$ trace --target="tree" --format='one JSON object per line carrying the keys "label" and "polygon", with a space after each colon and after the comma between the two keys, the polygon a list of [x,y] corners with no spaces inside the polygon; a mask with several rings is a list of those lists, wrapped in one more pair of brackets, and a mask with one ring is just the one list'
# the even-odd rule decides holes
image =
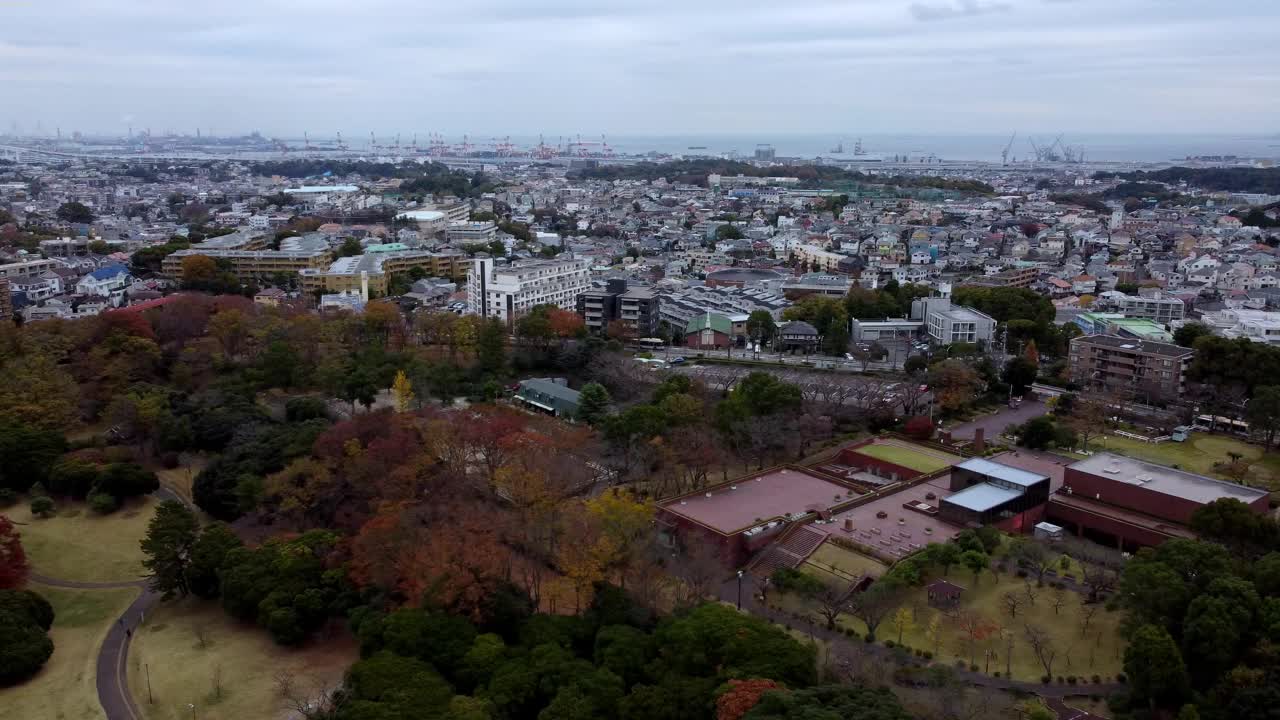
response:
{"label": "tree", "polygon": [[20,587],[25,584],[30,569],[16,526],[6,517],[0,514],[0,590],[6,590]]}
{"label": "tree", "polygon": [[974,574],[974,582],[975,586],[978,584],[982,571],[988,568],[989,562],[989,557],[984,553],[974,550],[967,550],[960,555],[960,563],[962,564]]}
{"label": "tree", "polygon": [[1007,363],[1003,373],[1003,380],[1012,387],[1012,392],[1016,395],[1022,395],[1036,380],[1038,369],[1037,365],[1026,357],[1015,357]]}
{"label": "tree", "polygon": [[1176,643],[1165,629],[1154,625],[1146,624],[1134,631],[1125,650],[1123,666],[1133,692],[1137,699],[1145,700],[1154,708],[1157,704],[1169,706],[1183,699],[1189,684],[1189,680],[1183,658]]}
{"label": "tree", "polygon": [[872,720],[908,720],[912,717],[901,705],[891,690],[886,687],[872,688],[844,685],[830,685],[791,691],[775,691],[764,694],[758,704],[744,716],[743,720]]}
{"label": "tree", "polygon": [[908,419],[904,425],[903,433],[915,439],[922,440],[928,440],[932,438],[935,429],[932,420],[926,416],[918,416]]}
{"label": "tree", "polygon": [[20,590],[0,590],[0,687],[18,683],[31,677],[41,669],[53,652],[53,642],[46,634],[54,619],[53,609],[45,599],[32,591]]}
{"label": "tree", "polygon": [[1069,404],[1067,423],[1080,439],[1082,449],[1088,450],[1089,438],[1105,434],[1108,424],[1108,411],[1105,405],[1097,400],[1071,396],[1062,397],[1075,397]]}
{"label": "tree", "polygon": [[716,699],[716,720],[740,720],[748,712],[758,704],[762,696],[767,692],[786,689],[775,681],[768,679],[730,679],[727,686]]}
{"label": "tree", "polygon": [[1196,340],[1204,336],[1210,336],[1213,334],[1211,329],[1207,326],[1201,323],[1192,322],[1183,325],[1174,331],[1174,341],[1177,345],[1185,347],[1194,347]]}
{"label": "tree", "polygon": [[1027,623],[1024,627],[1024,636],[1031,648],[1033,653],[1044,670],[1046,676],[1052,676],[1052,667],[1058,651],[1049,633],[1041,627]]}
{"label": "tree", "polygon": [[32,514],[43,519],[47,519],[53,516],[56,512],[56,507],[52,499],[43,495],[38,495],[31,498],[30,507]]}
{"label": "tree", "polygon": [[477,363],[482,372],[489,374],[499,374],[505,370],[507,361],[506,354],[507,333],[500,321],[495,318],[491,318],[481,321],[475,340],[476,346]]}
{"label": "tree", "polygon": [[1027,421],[1022,427],[1019,437],[1019,444],[1024,447],[1041,450],[1048,448],[1057,438],[1057,429],[1052,419],[1048,416],[1040,416]]}
{"label": "tree", "polygon": [[392,393],[397,411],[400,412],[407,412],[411,409],[414,398],[414,394],[412,384],[403,370],[398,370],[392,385]]}
{"label": "tree", "polygon": [[1028,569],[1035,574],[1038,586],[1043,586],[1045,573],[1052,568],[1056,560],[1045,545],[1035,539],[1024,537],[1019,537],[1014,540],[1010,548],[1010,557],[1021,566]]}
{"label": "tree", "polygon": [[903,636],[905,632],[910,630],[914,626],[912,609],[905,607],[901,607],[894,613],[890,619],[890,625],[897,634],[897,641],[900,645],[903,641]]}
{"label": "tree", "polygon": [[976,371],[967,363],[958,359],[948,359],[934,365],[930,370],[928,383],[932,388],[944,413],[952,413],[962,410],[972,402],[980,380]]}
{"label": "tree", "polygon": [[72,201],[61,204],[55,213],[58,219],[71,223],[78,224],[88,224],[94,222],[94,214],[88,207],[79,202]]}
{"label": "tree", "polygon": [[902,603],[905,592],[905,588],[892,578],[882,578],[863,591],[854,593],[848,600],[848,607],[851,614],[863,621],[867,628],[869,637],[874,638],[876,630],[885,618]]}
{"label": "tree", "polygon": [[219,571],[231,551],[242,546],[241,541],[226,524],[215,522],[205,527],[192,546],[189,564],[187,570],[187,582],[192,593],[203,598],[213,598],[218,595],[220,582]]}
{"label": "tree", "polygon": [[606,388],[598,383],[592,382],[584,384],[580,392],[577,419],[589,425],[598,425],[608,414],[608,410],[612,400]]}
{"label": "tree", "polygon": [[766,310],[755,310],[748,317],[746,328],[748,335],[755,341],[765,346],[772,341],[777,329],[776,324],[771,313]]}
{"label": "tree", "polygon": [[142,563],[152,574],[150,585],[152,590],[161,592],[165,600],[176,596],[186,596],[190,590],[188,574],[198,527],[198,522],[194,514],[182,503],[172,500],[161,502],[149,524],[146,535],[141,542],[142,549],[146,557]]}
{"label": "tree", "polygon": [[198,287],[212,283],[216,280],[218,273],[218,268],[213,258],[205,255],[190,255],[182,258],[181,265],[181,280],[185,286]]}
{"label": "tree", "polygon": [[1251,430],[1263,432],[1265,439],[1265,447],[1269,449],[1273,445],[1277,431],[1280,431],[1280,386],[1274,385],[1267,385],[1256,388],[1253,396],[1246,405],[1245,416]]}

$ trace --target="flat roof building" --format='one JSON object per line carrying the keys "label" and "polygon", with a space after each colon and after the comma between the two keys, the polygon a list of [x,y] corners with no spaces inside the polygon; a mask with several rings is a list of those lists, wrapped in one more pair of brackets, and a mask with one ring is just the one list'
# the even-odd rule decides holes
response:
{"label": "flat roof building", "polygon": [[1181,394],[1185,385],[1185,375],[1195,352],[1191,349],[1168,343],[1134,339],[1111,335],[1101,334],[1074,338],[1070,343],[1070,374],[1075,382],[1084,387],[1102,389],[1129,398],[1144,396],[1153,399],[1159,397],[1171,398]]}
{"label": "flat roof building", "polygon": [[1051,499],[1046,513],[1050,521],[1095,540],[1128,550],[1138,547],[1158,544],[1172,537],[1192,537],[1188,526],[1194,511],[1217,500],[1227,498],[1238,500],[1260,514],[1268,511],[1269,494],[1266,490],[1248,487],[1137,459],[1108,453],[1098,453],[1065,468],[1063,487]]}

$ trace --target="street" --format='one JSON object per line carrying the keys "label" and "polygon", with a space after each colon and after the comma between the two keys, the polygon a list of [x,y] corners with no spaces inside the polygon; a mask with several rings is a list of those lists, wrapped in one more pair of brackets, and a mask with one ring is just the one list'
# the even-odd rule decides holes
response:
{"label": "street", "polygon": [[980,427],[984,429],[985,438],[989,441],[993,440],[1003,432],[1005,428],[1012,424],[1021,424],[1031,419],[1049,413],[1049,407],[1042,401],[1025,400],[1015,408],[1003,407],[995,414],[985,416],[963,423],[951,428],[953,439],[971,439],[976,429]]}

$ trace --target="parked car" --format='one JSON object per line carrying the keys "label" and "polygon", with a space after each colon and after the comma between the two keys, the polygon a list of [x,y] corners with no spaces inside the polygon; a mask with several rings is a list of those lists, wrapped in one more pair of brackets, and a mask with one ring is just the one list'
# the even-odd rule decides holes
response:
{"label": "parked car", "polygon": [[673,358],[669,361],[670,364],[675,365],[686,363],[686,359],[682,356],[678,356]]}

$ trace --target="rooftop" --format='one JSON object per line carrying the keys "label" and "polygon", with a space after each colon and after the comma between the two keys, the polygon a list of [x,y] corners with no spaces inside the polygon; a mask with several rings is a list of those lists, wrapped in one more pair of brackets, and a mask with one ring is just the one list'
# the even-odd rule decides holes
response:
{"label": "rooftop", "polygon": [[1024,487],[1029,487],[1048,479],[1047,475],[1032,472],[981,458],[970,458],[955,466],[957,467]]}
{"label": "rooftop", "polygon": [[945,502],[977,512],[984,512],[1023,495],[1022,491],[1005,488],[988,483],[980,483],[958,492],[945,499]]}
{"label": "rooftop", "polygon": [[1127,338],[1111,335],[1090,335],[1073,339],[1072,344],[1079,343],[1132,351],[1147,354],[1171,357],[1183,357],[1192,355],[1194,351],[1191,349],[1172,344]]}
{"label": "rooftop", "polygon": [[703,494],[690,495],[663,503],[664,510],[683,516],[726,534],[745,529],[761,521],[790,514],[803,514],[814,509],[828,509],[859,495],[856,491],[799,469],[781,468],[741,479],[730,485],[720,485]]}
{"label": "rooftop", "polygon": [[1128,457],[1106,453],[1098,453],[1089,458],[1070,465],[1070,469],[1110,479],[1114,481],[1143,487],[1150,491],[1203,504],[1207,504],[1222,498],[1233,498],[1248,504],[1268,495],[1267,491],[1248,487]]}
{"label": "rooftop", "polygon": [[288,188],[283,191],[289,194],[318,194],[334,192],[349,193],[356,192],[360,189],[354,185],[335,185],[331,186],[303,186],[296,188]]}

